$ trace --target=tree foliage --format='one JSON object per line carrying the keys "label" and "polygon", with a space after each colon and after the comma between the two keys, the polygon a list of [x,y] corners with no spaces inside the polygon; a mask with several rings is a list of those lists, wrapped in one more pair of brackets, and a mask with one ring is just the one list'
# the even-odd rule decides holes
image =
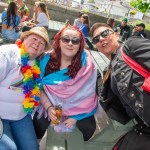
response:
{"label": "tree foliage", "polygon": [[95,1],[93,0],[89,0],[89,3],[95,3]]}
{"label": "tree foliage", "polygon": [[149,11],[150,7],[150,1],[148,0],[131,0],[130,3],[131,6],[138,9],[140,12],[145,13],[147,12],[148,9]]}
{"label": "tree foliage", "polygon": [[13,1],[11,0],[7,0],[8,4]]}

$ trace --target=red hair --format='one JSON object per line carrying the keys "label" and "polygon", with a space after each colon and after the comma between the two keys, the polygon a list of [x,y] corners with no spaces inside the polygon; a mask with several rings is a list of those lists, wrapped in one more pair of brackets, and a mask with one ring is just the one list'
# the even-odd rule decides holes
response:
{"label": "red hair", "polygon": [[78,51],[75,56],[74,56],[72,60],[71,65],[68,66],[68,72],[65,74],[71,77],[72,78],[74,78],[82,66],[81,57],[82,53],[84,49],[84,37],[81,31],[75,26],[68,25],[70,26],[65,27],[62,29],[55,35],[53,45],[53,50],[50,54],[51,59],[50,60],[47,65],[46,70],[48,74],[51,73],[52,73],[59,70],[61,65],[61,54],[60,41],[59,43],[62,34],[65,30],[70,29],[76,31],[80,34],[80,46]]}

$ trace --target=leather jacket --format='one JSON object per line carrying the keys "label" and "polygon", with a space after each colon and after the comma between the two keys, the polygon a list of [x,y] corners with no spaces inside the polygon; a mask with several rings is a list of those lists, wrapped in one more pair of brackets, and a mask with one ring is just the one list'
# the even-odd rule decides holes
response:
{"label": "leather jacket", "polygon": [[[143,83],[144,79],[144,77],[143,77],[126,64],[122,58],[120,51],[121,47],[117,52],[116,56],[114,58],[111,62],[111,68],[112,68],[110,77],[111,79],[111,83],[110,81],[111,86],[110,88],[120,101],[122,105],[125,109],[126,111],[126,115],[130,116],[129,117],[128,120],[126,120],[127,123],[130,119],[129,118],[135,118],[137,117],[141,119],[146,125],[150,125],[150,93],[144,91],[141,87]],[[124,43],[123,47],[123,51],[130,57],[134,60],[144,68],[150,72],[150,40],[148,39],[142,38],[135,36],[130,38]],[[114,114],[112,114],[108,116],[112,117],[110,118],[114,118]],[[122,123],[118,118],[114,119]]]}

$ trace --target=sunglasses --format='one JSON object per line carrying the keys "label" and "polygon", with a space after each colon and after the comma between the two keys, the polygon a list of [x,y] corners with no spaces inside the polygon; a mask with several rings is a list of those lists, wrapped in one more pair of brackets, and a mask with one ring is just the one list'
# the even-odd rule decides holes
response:
{"label": "sunglasses", "polygon": [[75,38],[71,39],[67,37],[61,37],[62,42],[65,43],[70,43],[70,40],[73,45],[78,45],[80,43],[80,39],[79,38]]}
{"label": "sunglasses", "polygon": [[114,32],[108,29],[104,31],[100,34],[96,36],[92,39],[92,43],[95,44],[97,44],[99,42],[100,38],[100,37],[104,38],[110,35],[110,31],[111,32],[113,33]]}

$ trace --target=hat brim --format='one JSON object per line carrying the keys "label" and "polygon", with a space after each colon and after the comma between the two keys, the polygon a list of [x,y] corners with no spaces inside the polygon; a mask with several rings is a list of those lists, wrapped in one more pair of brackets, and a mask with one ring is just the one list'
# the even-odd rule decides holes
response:
{"label": "hat brim", "polygon": [[140,24],[136,25],[136,26],[145,28],[145,26],[143,25],[138,25]]}
{"label": "hat brim", "polygon": [[22,32],[20,39],[21,37],[21,41],[22,40],[26,39],[24,38],[32,34],[34,34],[39,36],[43,38],[46,42],[46,50],[48,50],[52,47],[51,46],[48,40],[44,37],[47,37],[42,34],[44,33],[39,30],[37,34],[37,32],[29,31],[31,30],[24,32]]}

